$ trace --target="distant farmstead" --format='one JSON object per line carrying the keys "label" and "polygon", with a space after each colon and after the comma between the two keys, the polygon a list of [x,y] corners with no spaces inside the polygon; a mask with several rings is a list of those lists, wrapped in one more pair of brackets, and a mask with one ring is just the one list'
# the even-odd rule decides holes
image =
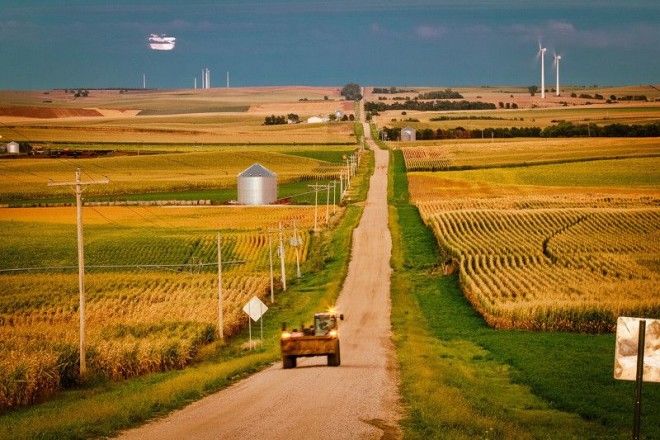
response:
{"label": "distant farmstead", "polygon": [[18,143],[13,141],[12,141],[6,144],[6,152],[9,154],[19,154],[20,152],[20,147]]}
{"label": "distant farmstead", "polygon": [[416,130],[410,127],[406,127],[401,130],[401,141],[415,141],[416,139]]}
{"label": "distant farmstead", "polygon": [[237,175],[238,195],[238,203],[245,205],[265,205],[273,203],[277,200],[277,175],[260,164],[256,163]]}
{"label": "distant farmstead", "polygon": [[328,118],[326,118],[319,116],[312,116],[307,119],[307,123],[323,123],[328,122]]}

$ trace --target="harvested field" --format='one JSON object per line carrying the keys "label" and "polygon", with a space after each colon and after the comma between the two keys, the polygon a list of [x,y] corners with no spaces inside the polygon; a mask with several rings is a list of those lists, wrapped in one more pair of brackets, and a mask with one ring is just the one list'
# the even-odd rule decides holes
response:
{"label": "harvested field", "polygon": [[97,117],[103,115],[98,111],[93,109],[75,108],[63,108],[41,107],[11,106],[0,106],[0,118],[7,116],[22,118],[36,118],[40,119],[74,117]]}

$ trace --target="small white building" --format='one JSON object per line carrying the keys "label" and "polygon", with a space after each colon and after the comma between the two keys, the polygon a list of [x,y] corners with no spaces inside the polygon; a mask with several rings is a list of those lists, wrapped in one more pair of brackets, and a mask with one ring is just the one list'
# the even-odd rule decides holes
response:
{"label": "small white building", "polygon": [[6,144],[6,152],[9,154],[20,154],[20,147],[18,143],[14,141],[12,141]]}
{"label": "small white building", "polygon": [[416,139],[416,131],[414,128],[410,127],[405,127],[401,129],[401,141],[415,141]]}
{"label": "small white building", "polygon": [[307,119],[307,123],[313,124],[314,123],[324,123],[329,121],[330,120],[326,117],[316,116],[317,115],[313,116],[312,116]]}
{"label": "small white building", "polygon": [[335,116],[338,121],[342,119],[340,118],[343,118],[345,114],[341,109],[337,109],[335,112]]}

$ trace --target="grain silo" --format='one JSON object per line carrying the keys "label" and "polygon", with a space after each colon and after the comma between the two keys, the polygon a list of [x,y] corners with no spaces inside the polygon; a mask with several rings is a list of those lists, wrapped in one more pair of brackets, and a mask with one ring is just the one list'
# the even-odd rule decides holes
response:
{"label": "grain silo", "polygon": [[238,203],[245,205],[264,205],[274,203],[277,199],[277,175],[259,164],[255,163],[237,176],[238,192]]}
{"label": "grain silo", "polygon": [[401,130],[401,141],[415,141],[416,139],[416,131],[414,128],[410,127],[406,127]]}
{"label": "grain silo", "polygon": [[20,147],[18,143],[13,141],[8,143],[7,142],[6,149],[7,153],[10,154],[19,154],[20,152]]}

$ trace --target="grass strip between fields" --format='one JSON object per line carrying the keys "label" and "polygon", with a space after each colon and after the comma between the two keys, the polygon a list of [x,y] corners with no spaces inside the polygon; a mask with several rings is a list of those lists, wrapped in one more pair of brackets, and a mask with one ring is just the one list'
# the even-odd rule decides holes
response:
{"label": "grass strip between fields", "polygon": [[[614,335],[590,335],[566,333],[544,333],[492,330],[474,312],[462,294],[456,276],[445,276],[439,271],[440,251],[432,233],[423,223],[416,208],[409,203],[406,172],[401,151],[394,151],[391,165],[390,182],[390,225],[393,237],[392,318],[394,336],[401,373],[401,389],[406,413],[402,425],[406,438],[629,438],[632,422],[633,383],[612,380]],[[660,412],[653,409],[660,407],[660,388],[648,383],[644,396],[643,432],[646,438],[660,438]]]}
{"label": "grass strip between fields", "polygon": [[[106,382],[91,384],[85,388],[61,392],[48,402],[0,415],[0,439],[38,438],[43,439],[78,439],[112,435],[123,429],[138,425],[153,417],[164,415],[225,387],[250,374],[263,369],[279,359],[279,338],[281,322],[296,323],[309,320],[315,311],[324,310],[333,305],[339,293],[347,272],[353,230],[359,222],[363,209],[361,202],[348,205],[344,216],[337,228],[314,238],[303,279],[292,285],[286,293],[280,293],[264,318],[264,340],[260,349],[248,352],[241,348],[247,341],[247,330],[223,346],[218,343],[203,348],[198,362],[184,369],[152,374],[118,383]],[[352,191],[353,201],[362,202],[368,189],[369,176],[374,170],[373,155],[368,153],[363,159]]]}

